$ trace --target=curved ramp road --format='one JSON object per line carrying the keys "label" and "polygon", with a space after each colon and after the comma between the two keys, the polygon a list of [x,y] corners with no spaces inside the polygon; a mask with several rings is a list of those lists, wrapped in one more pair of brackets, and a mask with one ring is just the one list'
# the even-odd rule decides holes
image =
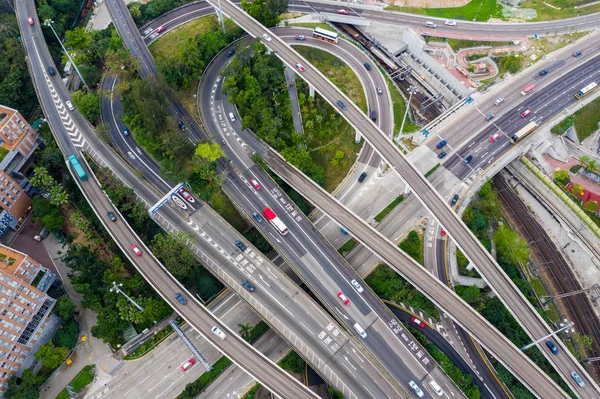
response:
{"label": "curved ramp road", "polygon": [[[461,249],[477,266],[479,270],[507,307],[520,322],[531,337],[538,338],[547,334],[551,331],[543,320],[478,241],[431,185],[398,150],[382,131],[338,89],[307,61],[277,37],[271,37],[270,41],[263,42],[290,66],[300,61],[306,69],[302,76],[326,99],[335,107],[338,100],[342,99],[347,105],[348,109],[341,112],[351,125],[360,131],[368,142],[373,146],[403,180],[407,182],[426,207],[451,235]],[[549,398],[565,396],[564,392],[544,373],[494,329],[470,308],[453,293],[444,300],[433,298],[437,303],[448,311],[461,325],[472,333],[491,351],[506,364],[521,381],[540,397]],[[540,347],[563,378],[579,396],[588,398],[595,397],[598,393],[598,388],[594,382],[579,364],[574,357],[567,353],[559,360],[549,352]],[[259,23],[229,1],[220,1],[223,11],[253,36],[261,38],[270,32]],[[392,243],[376,232],[381,244],[371,242],[371,249],[379,254]],[[354,222],[355,229],[349,228],[362,241],[367,233],[368,227],[361,221],[358,225]],[[570,373],[576,369],[585,381],[584,388],[571,381]],[[343,212],[326,212],[344,226],[349,227],[340,216]],[[299,190],[311,201],[316,189]],[[428,292],[429,287],[425,286],[422,280],[420,284],[415,284],[424,292]],[[460,319],[465,311],[470,320],[465,324]],[[425,272],[420,269],[414,277],[423,279]],[[445,286],[435,292],[451,293]],[[440,285],[434,278],[427,278],[431,282]],[[394,247],[396,256],[401,252]],[[301,188],[291,184],[297,189]]]}

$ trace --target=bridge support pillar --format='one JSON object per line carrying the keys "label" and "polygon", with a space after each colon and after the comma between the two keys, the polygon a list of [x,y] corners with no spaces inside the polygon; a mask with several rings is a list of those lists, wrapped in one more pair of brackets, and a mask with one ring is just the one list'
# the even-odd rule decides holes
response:
{"label": "bridge support pillar", "polygon": [[315,90],[313,86],[311,85],[309,85],[309,96],[312,98],[316,97],[315,96]]}
{"label": "bridge support pillar", "polygon": [[359,144],[361,139],[361,135],[359,131],[360,130],[356,130],[355,137],[355,143],[358,144]]}

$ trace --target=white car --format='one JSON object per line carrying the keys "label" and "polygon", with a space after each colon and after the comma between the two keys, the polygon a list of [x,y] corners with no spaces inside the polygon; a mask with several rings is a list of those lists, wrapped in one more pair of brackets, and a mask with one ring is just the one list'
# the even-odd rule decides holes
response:
{"label": "white car", "polygon": [[265,34],[264,33],[262,37],[265,39],[265,40],[269,42],[273,40],[272,39],[269,35]]}
{"label": "white car", "polygon": [[491,142],[495,142],[496,140],[500,135],[499,133],[496,133],[491,136],[490,135],[489,141]]}
{"label": "white car", "polygon": [[502,97],[498,98],[495,102],[495,105],[499,105],[504,102],[504,98]]}
{"label": "white car", "polygon": [[351,283],[354,287],[359,293],[363,293],[364,289],[358,282],[356,279],[352,279],[354,280],[351,280]]}
{"label": "white car", "polygon": [[445,25],[452,26],[456,26],[456,22],[452,20],[446,20],[445,23]]}
{"label": "white car", "polygon": [[180,189],[179,192],[185,199],[192,203],[196,202],[192,195],[185,190],[184,189]]}
{"label": "white car", "polygon": [[382,94],[383,92],[382,88],[378,86],[376,89],[377,90],[377,94]]}
{"label": "white car", "polygon": [[72,105],[71,101],[68,101],[68,99],[65,103],[69,110],[72,110],[70,111],[74,110],[74,106]]}
{"label": "white car", "polygon": [[211,331],[218,337],[222,340],[224,340],[226,337],[225,333],[218,328],[218,327],[215,326],[211,328]]}

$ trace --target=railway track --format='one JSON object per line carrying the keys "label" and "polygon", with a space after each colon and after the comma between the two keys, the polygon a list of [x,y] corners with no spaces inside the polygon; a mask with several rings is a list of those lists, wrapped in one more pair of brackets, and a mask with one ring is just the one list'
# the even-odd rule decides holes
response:
{"label": "railway track", "polygon": [[[539,267],[543,267],[550,279],[556,294],[566,293],[582,289],[581,285],[563,256],[546,232],[538,223],[518,196],[500,175],[496,175],[492,180],[502,204],[503,210],[517,230],[530,244],[531,255],[541,263]],[[561,305],[566,309],[570,319],[575,323],[575,329],[580,333],[592,337],[593,346],[591,356],[597,356],[600,351],[600,323],[586,294],[578,294],[560,299]],[[600,378],[600,368],[597,363],[587,364],[588,372],[592,372],[597,382]]]}

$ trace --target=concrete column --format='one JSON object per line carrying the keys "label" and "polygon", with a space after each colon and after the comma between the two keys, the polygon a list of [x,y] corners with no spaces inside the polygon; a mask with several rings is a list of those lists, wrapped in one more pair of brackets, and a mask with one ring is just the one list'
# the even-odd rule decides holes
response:
{"label": "concrete column", "polygon": [[315,90],[313,86],[309,84],[309,96],[312,98],[316,97],[315,96]]}
{"label": "concrete column", "polygon": [[355,141],[356,144],[359,144],[361,139],[361,135],[359,131],[360,130],[356,130]]}

